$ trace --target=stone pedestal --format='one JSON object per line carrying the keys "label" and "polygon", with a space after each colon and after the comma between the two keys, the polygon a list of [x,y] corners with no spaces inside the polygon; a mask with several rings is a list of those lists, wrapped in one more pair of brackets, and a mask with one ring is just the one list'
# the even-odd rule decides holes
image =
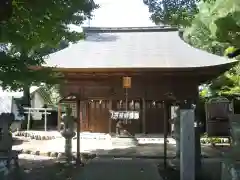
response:
{"label": "stone pedestal", "polygon": [[12,114],[6,113],[2,113],[0,116],[0,179],[4,179],[5,178],[4,176],[8,175],[11,169],[12,171],[14,168],[15,167],[11,166],[12,154],[12,148],[13,142],[12,135],[10,131],[10,127],[14,119],[14,115]]}
{"label": "stone pedestal", "polygon": [[62,135],[65,139],[65,156],[67,163],[69,163],[73,160],[72,147],[72,138],[77,134],[74,131],[75,118],[72,116],[71,115],[71,108],[67,108],[66,113],[66,115],[63,119],[63,124],[64,122],[63,128],[61,132]]}
{"label": "stone pedestal", "polygon": [[240,162],[239,164],[240,157],[239,153],[240,149],[240,114],[231,114],[233,115],[229,115],[230,127],[230,133],[232,137],[233,141],[232,143],[231,150],[224,154],[224,156],[222,166],[222,180],[239,180],[240,178]]}
{"label": "stone pedestal", "polygon": [[66,161],[69,162],[72,160],[73,160],[72,149],[72,139],[75,135],[76,133],[74,132],[64,131],[63,130],[62,135],[65,139],[65,151]]}

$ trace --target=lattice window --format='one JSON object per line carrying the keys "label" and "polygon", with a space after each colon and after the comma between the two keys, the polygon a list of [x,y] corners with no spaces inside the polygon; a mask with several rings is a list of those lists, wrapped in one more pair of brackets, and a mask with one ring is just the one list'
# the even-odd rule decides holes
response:
{"label": "lattice window", "polygon": [[161,102],[157,102],[157,104],[156,102],[157,108],[163,108],[163,104]]}
{"label": "lattice window", "polygon": [[101,108],[104,109],[108,108],[108,101],[106,100],[102,100],[101,103]]}
{"label": "lattice window", "polygon": [[92,109],[96,108],[95,107],[95,105],[94,101],[89,101],[90,107]]}
{"label": "lattice window", "polygon": [[72,110],[72,116],[77,117],[77,109],[76,105],[77,107],[76,103],[69,103],[69,106]]}
{"label": "lattice window", "polygon": [[[160,101],[150,100],[146,102],[146,108],[151,109],[155,109],[155,108],[159,109],[163,108],[163,103]],[[139,105],[140,107],[140,104]]]}
{"label": "lattice window", "polygon": [[129,102],[129,108],[130,110],[134,110],[134,101],[130,101],[132,102]]}
{"label": "lattice window", "polygon": [[97,109],[100,108],[100,102],[99,101],[95,101],[95,106]]}
{"label": "lattice window", "polygon": [[140,110],[140,102],[135,102],[135,110]]}
{"label": "lattice window", "polygon": [[80,106],[82,111],[82,119],[84,120],[86,118],[87,114],[87,106],[86,102],[81,102]]}

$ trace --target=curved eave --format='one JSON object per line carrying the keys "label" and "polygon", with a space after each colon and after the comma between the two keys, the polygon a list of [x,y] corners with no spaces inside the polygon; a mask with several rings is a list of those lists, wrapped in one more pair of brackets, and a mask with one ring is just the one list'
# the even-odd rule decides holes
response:
{"label": "curved eave", "polygon": [[153,72],[166,73],[170,72],[183,73],[198,73],[203,74],[207,73],[208,75],[209,73],[211,74],[215,72],[224,72],[230,69],[239,62],[237,61],[231,61],[231,62],[223,64],[221,64],[213,66],[193,67],[189,67],[181,68],[183,67],[161,68],[152,67],[144,68],[131,68],[127,67],[113,68],[66,68],[56,67],[52,67],[54,71],[61,72],[67,72],[86,73],[97,73],[106,72],[110,73],[119,72],[130,72],[128,73],[135,72]]}

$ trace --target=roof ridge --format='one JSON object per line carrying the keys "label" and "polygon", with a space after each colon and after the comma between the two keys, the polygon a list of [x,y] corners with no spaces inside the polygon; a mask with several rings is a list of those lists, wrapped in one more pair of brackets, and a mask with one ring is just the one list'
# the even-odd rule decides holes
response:
{"label": "roof ridge", "polygon": [[178,29],[177,27],[162,25],[158,26],[154,26],[142,27],[82,27],[84,33],[90,33],[88,32],[98,33],[121,32],[163,32],[174,31],[178,31]]}

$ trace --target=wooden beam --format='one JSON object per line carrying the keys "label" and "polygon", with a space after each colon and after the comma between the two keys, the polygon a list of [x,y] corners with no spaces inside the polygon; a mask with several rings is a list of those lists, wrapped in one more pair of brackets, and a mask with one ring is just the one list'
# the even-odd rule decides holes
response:
{"label": "wooden beam", "polygon": [[145,98],[142,98],[142,133],[144,133],[145,135],[146,131],[146,103]]}
{"label": "wooden beam", "polygon": [[[110,116],[109,117],[109,134],[113,133],[112,132],[112,120]],[[112,110],[112,99],[110,99],[109,102],[109,106],[108,110]]]}
{"label": "wooden beam", "polygon": [[166,102],[163,102],[164,110],[164,168],[167,168],[167,143],[168,127],[168,121],[167,116],[168,108]]}
{"label": "wooden beam", "polygon": [[58,107],[58,121],[57,128],[58,126],[58,131],[60,131],[61,119],[61,105],[59,102]]}

